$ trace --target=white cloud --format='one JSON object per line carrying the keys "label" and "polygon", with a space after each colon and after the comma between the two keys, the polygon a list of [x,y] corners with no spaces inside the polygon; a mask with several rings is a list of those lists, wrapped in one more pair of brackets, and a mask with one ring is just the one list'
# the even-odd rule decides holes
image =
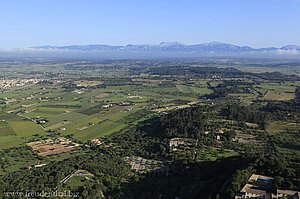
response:
{"label": "white cloud", "polygon": [[276,54],[279,55],[300,55],[300,52],[296,50],[282,50],[280,49],[276,51]]}

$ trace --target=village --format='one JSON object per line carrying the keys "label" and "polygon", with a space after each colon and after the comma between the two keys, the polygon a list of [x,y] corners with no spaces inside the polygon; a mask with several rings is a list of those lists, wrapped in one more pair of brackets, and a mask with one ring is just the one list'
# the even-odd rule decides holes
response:
{"label": "village", "polygon": [[0,78],[0,91],[3,90],[8,90],[15,87],[21,87],[27,85],[32,85],[37,83],[41,80],[33,79],[6,79],[2,78],[1,80]]}
{"label": "village", "polygon": [[267,176],[262,175],[252,174],[240,192],[240,193],[235,196],[235,199],[255,198],[260,199],[299,199],[300,197],[300,192],[295,190],[279,189],[274,190],[274,178]]}

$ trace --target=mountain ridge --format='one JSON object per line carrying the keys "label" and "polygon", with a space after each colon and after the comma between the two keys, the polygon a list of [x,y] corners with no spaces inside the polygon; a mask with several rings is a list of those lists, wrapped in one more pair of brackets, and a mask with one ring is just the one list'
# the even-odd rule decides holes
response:
{"label": "mountain ridge", "polygon": [[204,43],[200,44],[195,44],[189,45],[177,42],[162,42],[159,44],[138,44],[116,45],[99,44],[77,45],[55,46],[50,45],[29,47],[34,49],[55,50],[90,51],[143,51],[141,52],[150,51],[156,52],[161,51],[165,51],[170,52],[174,51],[179,52],[220,52],[224,53],[228,52],[232,53],[233,52],[264,52],[287,51],[291,51],[300,52],[300,46],[294,45],[287,45],[280,48],[273,47],[259,48],[255,48],[248,46],[241,46],[227,43],[217,42]]}

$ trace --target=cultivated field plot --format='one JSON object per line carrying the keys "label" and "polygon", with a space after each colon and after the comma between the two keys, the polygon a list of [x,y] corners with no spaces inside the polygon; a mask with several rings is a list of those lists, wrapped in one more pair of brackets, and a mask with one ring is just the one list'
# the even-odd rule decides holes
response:
{"label": "cultivated field plot", "polygon": [[195,85],[191,86],[183,85],[176,85],[176,87],[180,92],[188,94],[188,93],[192,94],[196,94],[203,95],[212,93],[212,90],[209,89],[205,86],[200,87],[200,86]]}
{"label": "cultivated field plot", "polygon": [[56,154],[67,152],[75,149],[75,148],[80,146],[80,144],[75,143],[65,138],[61,138],[54,140],[50,139],[28,143],[27,146],[31,147],[32,149],[33,150],[38,153],[38,155],[42,156],[46,156]]}
{"label": "cultivated field plot", "polygon": [[278,121],[270,122],[267,126],[266,131],[270,134],[276,134],[284,132],[289,132],[296,131],[300,129],[300,123],[294,123]]}
{"label": "cultivated field plot", "polygon": [[290,83],[276,84],[278,83],[263,83],[255,86],[255,89],[261,93],[264,93],[263,99],[266,100],[277,100],[279,101],[290,100],[294,98],[295,98],[295,93],[296,85],[292,83],[288,82]]}
{"label": "cultivated field plot", "polygon": [[9,125],[7,121],[0,121],[0,137],[2,136],[15,135],[15,133],[11,127]]}
{"label": "cultivated field plot", "polygon": [[45,136],[46,134],[45,130],[40,126],[28,119],[23,117],[18,116],[14,116],[13,114],[0,113],[0,117],[5,118],[0,120],[0,149],[11,148],[9,147],[19,146],[23,145],[35,135],[41,136]]}
{"label": "cultivated field plot", "polygon": [[26,112],[26,116],[31,117],[40,117],[49,118],[49,119],[65,113],[67,113],[75,109],[67,108],[55,107],[57,108],[51,107],[39,107],[41,108],[34,109],[34,110],[27,113]]}
{"label": "cultivated field plot", "polygon": [[4,149],[8,148],[21,146],[25,143],[27,139],[24,139],[18,136],[14,135],[8,135],[6,136],[0,136],[0,149]]}
{"label": "cultivated field plot", "polygon": [[96,96],[97,99],[101,99],[106,98],[112,94],[110,93],[109,93],[106,92],[102,93]]}
{"label": "cultivated field plot", "polygon": [[84,141],[106,135],[116,132],[126,127],[128,125],[121,121],[124,117],[125,117],[131,114],[134,114],[134,111],[130,112],[121,112],[121,110],[116,111],[116,108],[115,110],[109,111],[99,114],[83,117],[82,119],[77,121],[73,123],[69,123],[60,127],[61,128],[57,130],[65,135],[69,135],[71,134],[77,139]]}
{"label": "cultivated field plot", "polygon": [[43,135],[45,135],[46,134],[44,129],[40,126],[29,120],[19,118],[17,119],[11,120],[8,122],[10,126],[17,135],[20,136],[28,137],[36,134]]}
{"label": "cultivated field plot", "polygon": [[296,75],[300,76],[300,71],[299,67],[289,67],[288,65],[284,67],[262,67],[256,66],[258,67],[253,66],[249,66],[235,67],[242,71],[254,73],[274,72],[279,72],[288,75]]}
{"label": "cultivated field plot", "polygon": [[127,126],[126,124],[120,122],[116,122],[108,120],[106,120],[102,122],[87,129],[86,129],[82,132],[78,132],[74,133],[74,137],[79,140],[84,141],[90,140],[91,139],[98,138],[102,136],[111,134],[115,132],[119,131]]}
{"label": "cultivated field plot", "polygon": [[264,97],[265,100],[290,100],[294,98],[295,96],[295,94],[293,93],[280,92],[272,91],[267,91],[266,95]]}
{"label": "cultivated field plot", "polygon": [[88,117],[87,115],[78,113],[76,112],[70,112],[68,113],[62,114],[56,117],[51,118],[45,125],[46,129],[48,127],[52,127],[50,126],[55,125],[62,122],[67,122],[67,121],[71,123],[74,122],[78,121],[79,120],[86,119],[84,118]]}

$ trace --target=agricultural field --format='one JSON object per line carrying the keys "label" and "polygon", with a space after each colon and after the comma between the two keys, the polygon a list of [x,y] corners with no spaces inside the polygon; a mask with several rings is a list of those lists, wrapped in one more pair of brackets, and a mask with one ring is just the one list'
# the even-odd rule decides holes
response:
{"label": "agricultural field", "polygon": [[283,122],[277,121],[273,121],[275,122],[270,122],[267,126],[266,131],[270,134],[274,134],[274,135],[286,132],[295,131],[300,129],[300,125],[299,123]]}
{"label": "agricultural field", "polygon": [[[292,74],[296,67],[291,68],[287,71],[279,67],[268,70],[265,62],[261,63],[262,68],[251,68],[237,62],[175,61],[132,61],[128,60],[110,61],[79,62],[75,60],[48,61],[43,62],[15,62],[10,64],[14,67],[0,67],[3,81],[14,82],[26,82],[29,78],[31,83],[0,90],[0,180],[4,180],[7,185],[13,184],[17,181],[38,182],[46,188],[49,182],[59,189],[79,191],[83,198],[97,190],[99,197],[118,198],[119,194],[136,198],[138,192],[131,191],[137,189],[152,194],[143,187],[143,182],[151,182],[150,188],[159,189],[165,186],[177,189],[183,187],[182,193],[192,193],[196,190],[213,190],[213,195],[204,194],[202,198],[218,198],[217,193],[227,186],[231,186],[229,180],[243,169],[248,169],[249,165],[258,171],[269,172],[269,162],[280,167],[274,172],[292,186],[298,186],[294,175],[288,175],[297,170],[297,155],[299,155],[299,95],[300,77]],[[136,157],[147,162],[141,161],[136,164],[142,168],[148,165],[153,169],[148,170],[142,175],[125,161],[124,157]],[[166,198],[174,198],[177,196],[165,194]],[[28,183],[25,187],[30,190],[32,184]],[[282,172],[282,167],[286,167],[287,172]],[[155,167],[157,162],[163,165]],[[84,175],[83,171],[87,171],[89,175]]]}
{"label": "agricultural field", "polygon": [[208,89],[205,85],[201,87],[196,85],[191,86],[183,85],[176,85],[176,87],[178,90],[180,92],[188,94],[196,94],[202,96],[200,95],[211,94],[212,92],[212,90]]}
{"label": "agricultural field", "polygon": [[283,67],[270,67],[252,66],[238,66],[237,68],[243,71],[248,72],[255,73],[272,72],[279,72],[288,75],[296,75],[300,76],[300,71],[299,67],[292,67],[287,64]]}
{"label": "agricultural field", "polygon": [[290,100],[295,98],[295,94],[293,93],[280,92],[272,91],[267,91],[266,95],[264,97],[265,100]]}
{"label": "agricultural field", "polygon": [[[10,114],[6,116],[8,120],[6,120],[2,119],[0,123],[0,147],[1,149],[24,145],[26,142],[36,136],[45,136],[46,134],[45,130],[40,126],[36,124],[27,118],[22,117],[18,116],[14,116],[14,117]],[[2,117],[4,117],[4,114],[2,114]]]}
{"label": "agricultural field", "polygon": [[[127,69],[112,73],[109,69],[105,75],[86,71],[87,78],[78,78],[72,70],[64,68],[60,68],[56,64],[55,68],[66,74],[64,77],[56,77],[52,79],[46,75],[47,80],[45,82],[42,75],[40,82],[22,87],[13,88],[0,93],[0,99],[4,100],[5,105],[1,105],[0,124],[1,148],[7,148],[23,145],[31,139],[46,138],[56,133],[66,136],[72,136],[80,141],[86,142],[91,139],[97,138],[115,133],[129,126],[137,121],[142,121],[142,118],[138,118],[134,121],[127,122],[126,118],[134,118],[135,113],[144,110],[152,110],[148,113],[158,113],[191,107],[197,104],[206,104],[211,102],[200,99],[201,97],[210,95],[214,93],[214,88],[226,81],[236,81],[255,82],[253,93],[229,93],[229,96],[240,101],[243,105],[250,105],[255,100],[259,99],[267,101],[273,100],[278,101],[285,101],[292,100],[295,96],[295,88],[300,85],[300,81],[286,81],[281,83],[269,81],[245,78],[233,78],[215,79],[210,77],[200,78],[193,78],[187,79],[179,76],[174,79],[167,77],[162,77],[143,72],[138,76],[129,74]],[[24,75],[25,71],[18,71],[20,76]],[[47,69],[48,72],[52,70]],[[263,94],[261,97],[259,93]]]}

